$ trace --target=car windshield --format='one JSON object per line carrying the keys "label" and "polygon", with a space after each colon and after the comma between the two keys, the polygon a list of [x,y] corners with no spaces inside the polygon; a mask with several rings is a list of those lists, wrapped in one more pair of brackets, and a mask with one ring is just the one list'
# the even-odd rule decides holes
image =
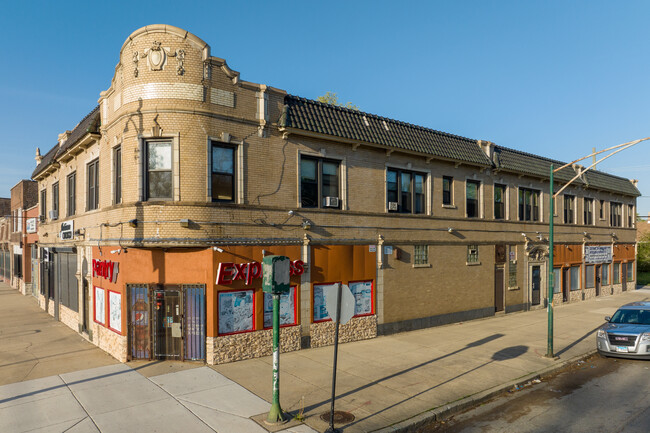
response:
{"label": "car windshield", "polygon": [[610,320],[610,323],[625,324],[633,324],[650,325],[650,310],[636,309],[619,309]]}

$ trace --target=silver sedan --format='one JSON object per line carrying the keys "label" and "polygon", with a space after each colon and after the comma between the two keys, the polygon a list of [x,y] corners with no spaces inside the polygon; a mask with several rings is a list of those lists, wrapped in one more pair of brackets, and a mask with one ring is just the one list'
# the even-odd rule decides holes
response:
{"label": "silver sedan", "polygon": [[650,359],[650,302],[634,302],[620,307],[612,317],[605,317],[607,323],[600,327],[597,332],[597,348],[600,353],[605,356],[621,357],[637,359]]}

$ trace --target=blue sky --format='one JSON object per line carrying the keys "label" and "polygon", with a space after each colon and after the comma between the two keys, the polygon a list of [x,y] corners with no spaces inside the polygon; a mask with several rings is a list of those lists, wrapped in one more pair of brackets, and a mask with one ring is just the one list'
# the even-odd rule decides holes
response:
{"label": "blue sky", "polygon": [[[519,1],[294,1],[258,2],[250,1],[170,1],[140,2],[131,0],[106,2],[54,1],[5,2],[0,20],[0,34],[4,43],[0,74],[0,196],[8,197],[12,186],[33,172],[36,146],[44,153],[55,144],[58,134],[75,126],[96,104],[100,92],[109,87],[121,46],[130,33],[143,26],[156,23],[172,24],[194,33],[211,45],[213,55],[224,59],[245,80],[267,84],[310,99],[331,91],[359,106],[361,110],[471,138],[489,140],[503,146],[568,161],[590,154],[592,147],[600,149],[650,135],[650,57],[647,49],[650,2],[570,1],[523,2]],[[637,201],[640,215],[650,213],[650,140],[616,155],[597,168],[617,175],[637,179],[643,196]]]}

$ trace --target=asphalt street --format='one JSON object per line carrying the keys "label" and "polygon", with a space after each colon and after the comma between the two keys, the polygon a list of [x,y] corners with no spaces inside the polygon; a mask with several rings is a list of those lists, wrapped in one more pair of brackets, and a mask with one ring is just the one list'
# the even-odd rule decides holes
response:
{"label": "asphalt street", "polygon": [[431,424],[421,429],[417,433],[445,432],[449,433],[498,432],[566,432],[570,433],[593,432],[647,433],[650,429],[650,361],[604,358],[598,354],[590,358],[571,365],[561,372],[518,390],[513,389],[503,395],[481,406],[443,421]]}

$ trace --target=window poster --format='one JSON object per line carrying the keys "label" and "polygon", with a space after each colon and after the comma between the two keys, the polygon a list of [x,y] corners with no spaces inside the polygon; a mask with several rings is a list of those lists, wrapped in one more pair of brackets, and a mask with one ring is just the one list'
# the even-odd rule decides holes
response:
{"label": "window poster", "polygon": [[122,322],[121,315],[121,294],[113,291],[109,291],[109,328],[118,332],[121,333],[121,326]]}
{"label": "window poster", "polygon": [[95,287],[94,305],[95,311],[94,309],[95,319],[94,317],[95,322],[105,325],[105,290],[99,287]]}
{"label": "window poster", "polygon": [[355,316],[372,314],[372,281],[363,281],[361,282],[350,282],[349,287],[355,299],[355,310],[354,314]]}
{"label": "window poster", "polygon": [[231,291],[219,292],[218,304],[219,324],[219,334],[227,334],[254,330],[253,311],[254,313],[254,303],[253,290],[244,290],[242,291]]}
{"label": "window poster", "polygon": [[313,288],[313,314],[313,318],[314,322],[322,321],[330,319],[325,303],[325,298],[323,288],[331,285],[330,283],[325,285],[314,285]]}
{"label": "window poster", "polygon": [[[295,301],[296,287],[292,285],[288,293],[280,295],[280,326],[291,325],[296,324],[295,305],[296,305]],[[273,305],[273,298],[271,293],[264,293],[264,328],[271,328],[273,325],[272,321]]]}

